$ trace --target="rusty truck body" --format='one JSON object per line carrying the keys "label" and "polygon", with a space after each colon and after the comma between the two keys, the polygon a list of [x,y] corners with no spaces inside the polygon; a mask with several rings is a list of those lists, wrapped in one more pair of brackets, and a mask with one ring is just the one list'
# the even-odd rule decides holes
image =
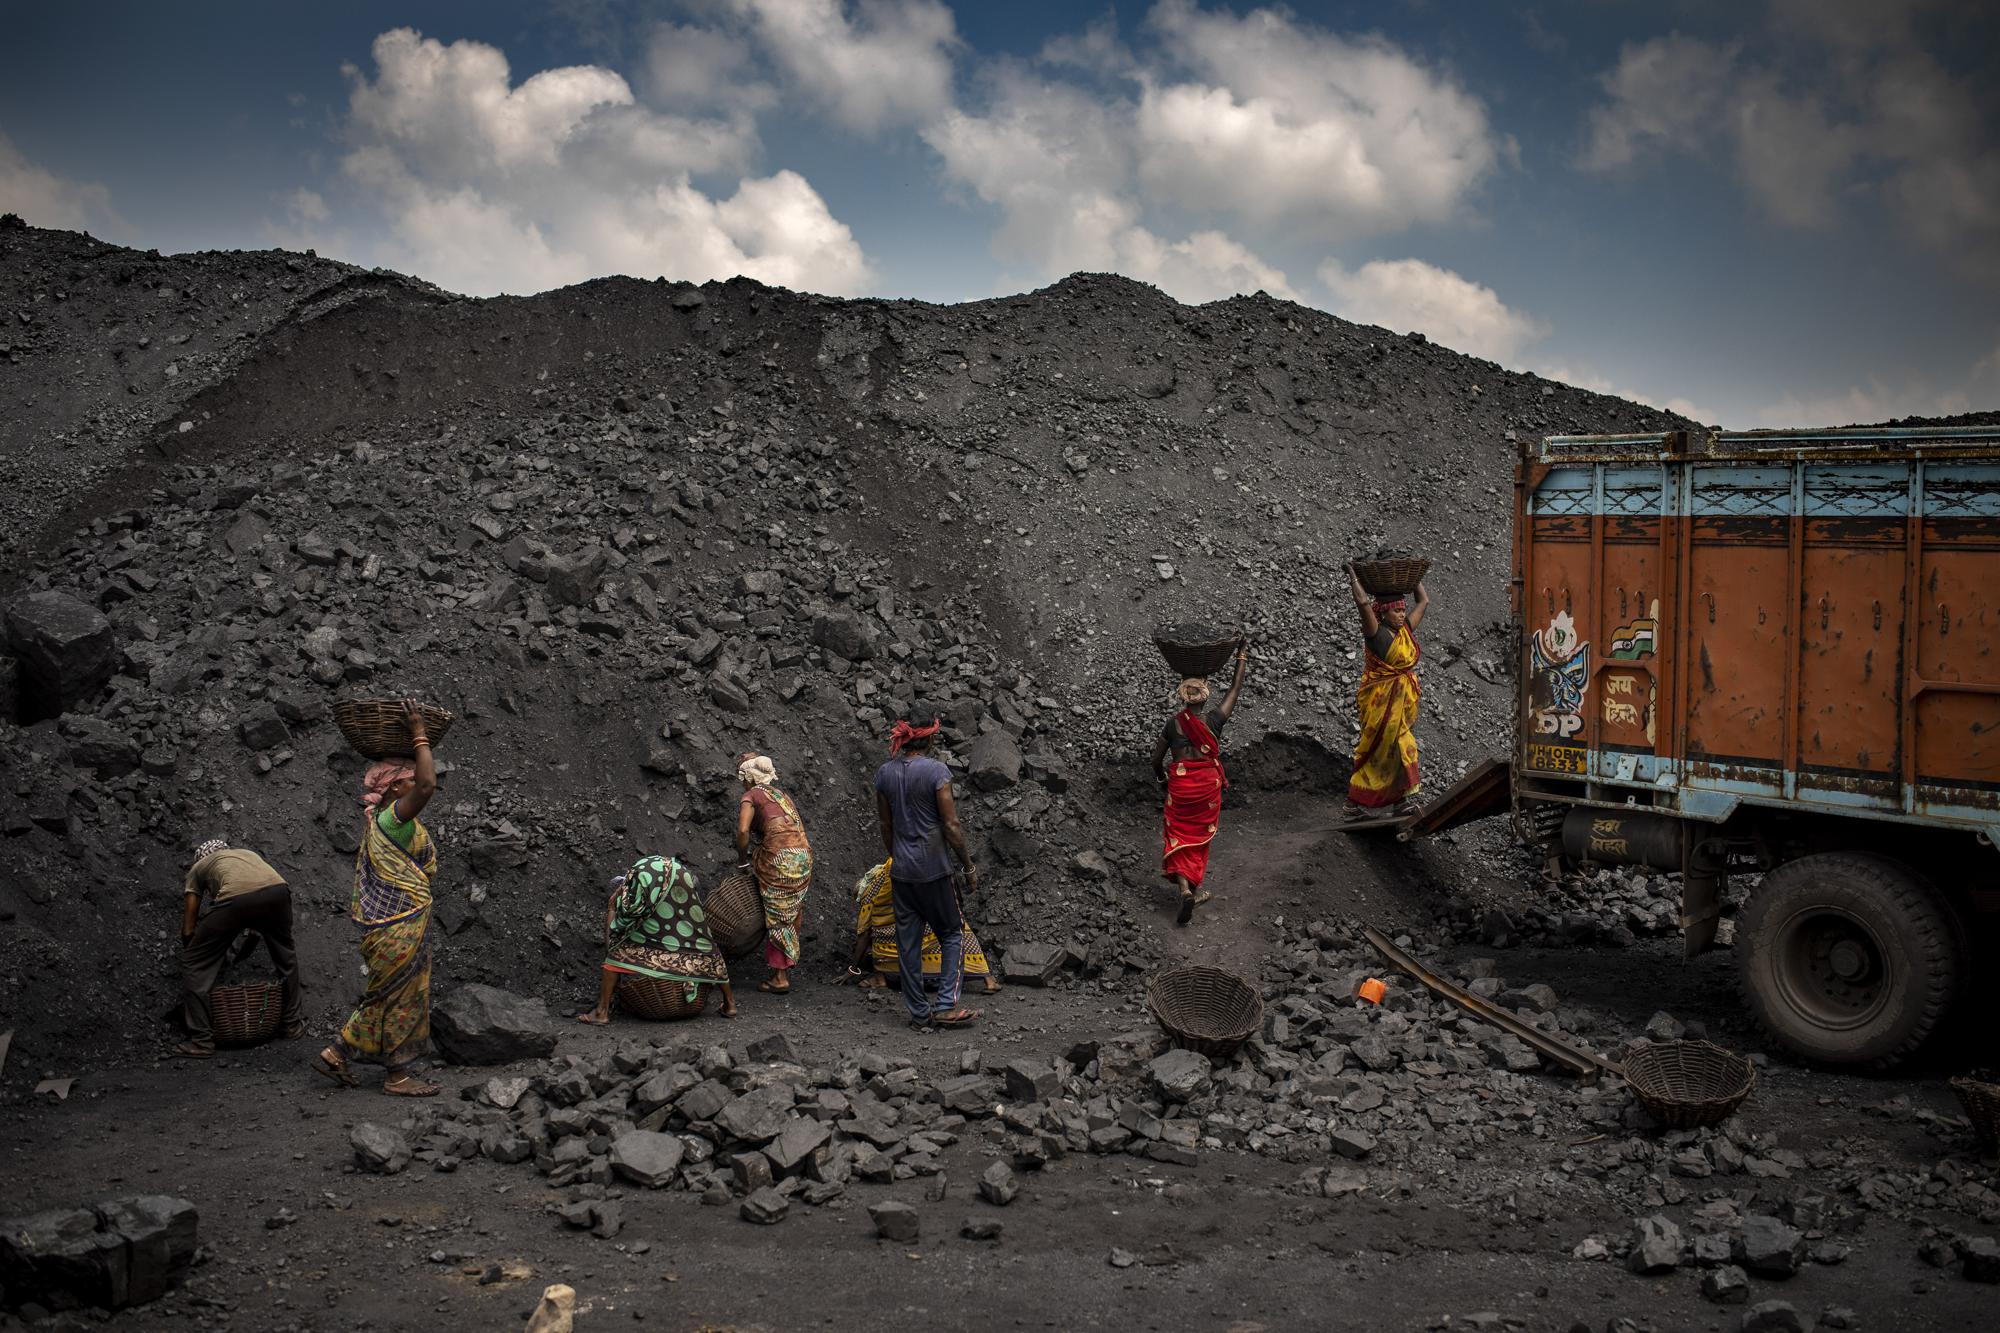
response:
{"label": "rusty truck body", "polygon": [[1690,957],[1714,944],[1727,875],[1762,873],[1734,928],[1747,1002],[1766,1029],[1798,1054],[1824,1062],[1886,1067],[1910,1054],[1936,1029],[1966,985],[1972,924],[2000,906],[2000,513],[2000,427],[1694,433],[1545,439],[1522,447],[1516,479],[1512,606],[1518,641],[1516,738],[1506,783],[1517,830],[1575,862],[1648,864],[1683,875],[1682,925]]}

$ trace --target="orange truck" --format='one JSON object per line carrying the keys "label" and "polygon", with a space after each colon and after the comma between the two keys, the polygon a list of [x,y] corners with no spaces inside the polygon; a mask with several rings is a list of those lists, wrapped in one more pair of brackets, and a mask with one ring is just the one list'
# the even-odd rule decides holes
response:
{"label": "orange truck", "polygon": [[2000,830],[2000,427],[1552,437],[1522,446],[1516,478],[1512,608],[1517,637],[1517,725],[1511,760],[1456,788],[1416,822],[1434,829],[1510,803],[1518,833],[1571,863],[1644,864],[1683,876],[1681,921],[1689,957],[1713,946],[1727,875],[1762,873],[1735,926],[1746,1003],[1778,1042],[1812,1061],[1888,1068],[1915,1051],[1939,1026],[1968,983],[1971,930],[2000,906],[1994,834]]}

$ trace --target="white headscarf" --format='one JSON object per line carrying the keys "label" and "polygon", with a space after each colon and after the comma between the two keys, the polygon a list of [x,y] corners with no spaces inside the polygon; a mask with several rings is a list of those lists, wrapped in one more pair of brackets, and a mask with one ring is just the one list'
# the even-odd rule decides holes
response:
{"label": "white headscarf", "polygon": [[749,785],[758,786],[768,785],[776,781],[777,773],[771,759],[762,755],[754,755],[740,762],[737,772],[739,779]]}
{"label": "white headscarf", "polygon": [[214,854],[227,850],[227,843],[223,840],[218,838],[207,840],[199,844],[195,850],[195,861],[199,862]]}

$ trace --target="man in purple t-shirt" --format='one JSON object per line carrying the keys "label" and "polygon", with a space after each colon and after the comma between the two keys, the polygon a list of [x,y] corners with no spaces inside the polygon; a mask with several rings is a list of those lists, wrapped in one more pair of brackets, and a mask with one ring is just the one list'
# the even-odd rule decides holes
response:
{"label": "man in purple t-shirt", "polygon": [[[962,980],[962,915],[947,849],[962,869],[968,893],[978,886],[956,810],[949,769],[929,754],[940,726],[936,719],[922,729],[900,720],[891,735],[891,759],[877,770],[874,781],[884,847],[891,857],[892,904],[896,923],[902,991],[914,1027],[963,1027],[975,1022],[980,1014],[958,1004]],[[942,955],[935,1002],[926,999],[922,969],[922,942],[926,927],[937,937]]]}

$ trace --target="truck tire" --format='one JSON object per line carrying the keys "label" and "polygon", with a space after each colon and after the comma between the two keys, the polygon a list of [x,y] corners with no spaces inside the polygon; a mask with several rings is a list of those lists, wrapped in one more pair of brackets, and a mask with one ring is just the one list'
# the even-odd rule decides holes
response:
{"label": "truck tire", "polygon": [[1957,917],[1942,895],[1914,870],[1888,858],[1856,851],[1803,856],[1769,871],[1739,920],[1736,944],[1746,1001],[1763,1027],[1784,1047],[1813,1062],[1887,1070],[1915,1052],[1945,1018],[1965,976],[1964,939]]}

